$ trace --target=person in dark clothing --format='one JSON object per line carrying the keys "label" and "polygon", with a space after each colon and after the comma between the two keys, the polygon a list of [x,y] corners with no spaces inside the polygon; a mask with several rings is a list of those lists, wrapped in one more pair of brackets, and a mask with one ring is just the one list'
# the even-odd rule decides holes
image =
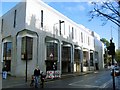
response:
{"label": "person in dark clothing", "polygon": [[5,65],[2,70],[2,78],[5,79],[7,78],[7,69],[6,65]]}
{"label": "person in dark clothing", "polygon": [[34,75],[32,75],[31,80],[30,86],[33,86],[34,84],[34,78],[35,80]]}
{"label": "person in dark clothing", "polygon": [[38,83],[40,74],[40,70],[38,66],[37,67],[34,71],[35,83],[35,87],[38,88]]}
{"label": "person in dark clothing", "polygon": [[44,88],[44,83],[46,76],[47,75],[42,72],[41,73],[41,87]]}

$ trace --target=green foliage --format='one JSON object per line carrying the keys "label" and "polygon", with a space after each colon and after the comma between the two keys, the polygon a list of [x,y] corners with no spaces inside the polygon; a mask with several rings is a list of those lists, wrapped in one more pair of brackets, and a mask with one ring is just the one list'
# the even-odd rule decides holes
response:
{"label": "green foliage", "polygon": [[116,61],[120,63],[120,50],[116,50],[116,54],[115,57]]}
{"label": "green foliage", "polygon": [[108,40],[104,38],[100,39],[100,41],[102,41],[107,48],[110,44]]}

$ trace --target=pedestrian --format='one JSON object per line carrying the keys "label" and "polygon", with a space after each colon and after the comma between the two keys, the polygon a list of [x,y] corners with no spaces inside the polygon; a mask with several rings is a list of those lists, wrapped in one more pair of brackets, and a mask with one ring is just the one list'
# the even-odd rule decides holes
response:
{"label": "pedestrian", "polygon": [[5,65],[2,70],[2,78],[5,79],[7,78],[7,69],[6,65]]}
{"label": "pedestrian", "polygon": [[38,88],[38,83],[40,75],[40,71],[39,66],[37,66],[34,71],[35,83],[35,88]]}
{"label": "pedestrian", "polygon": [[35,79],[34,75],[32,75],[31,80],[30,86],[33,86],[34,84],[34,79]]}
{"label": "pedestrian", "polygon": [[44,84],[46,76],[47,75],[42,72],[41,73],[41,87],[44,88]]}

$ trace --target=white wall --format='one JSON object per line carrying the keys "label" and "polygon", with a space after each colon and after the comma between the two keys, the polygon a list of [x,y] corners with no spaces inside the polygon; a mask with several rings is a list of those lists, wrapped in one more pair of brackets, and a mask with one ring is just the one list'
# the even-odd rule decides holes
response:
{"label": "white wall", "polygon": [[95,39],[95,51],[98,52],[98,60],[99,68],[102,69],[103,69],[104,65],[104,56],[103,58],[104,52],[104,44],[101,42],[96,38]]}
{"label": "white wall", "polygon": [[[25,3],[23,2],[20,3],[16,5],[18,6],[16,6],[9,11],[5,14],[4,14],[2,18],[3,18],[3,38],[11,35],[16,35],[17,32],[23,30],[25,27],[25,9],[26,11],[25,7]],[[14,21],[14,14],[15,10],[17,10],[16,15],[16,27],[15,28],[13,27]]]}
{"label": "white wall", "polygon": [[[67,39],[71,40],[71,42],[73,42],[79,44],[79,45],[84,47],[85,48],[89,48],[93,50],[94,48],[94,43],[93,43],[94,41],[91,31],[84,27],[84,26],[76,24],[76,23],[69,19],[68,18],[57,11],[44,3],[39,1],[40,2],[31,0],[29,2],[28,0],[26,7],[27,5],[26,12],[26,28],[33,31],[41,32],[43,33],[42,31],[49,33],[54,33],[57,35],[55,36],[60,36],[59,33],[59,20],[65,21],[66,22],[61,24],[61,28],[62,38],[65,38],[67,41]],[[43,30],[41,27],[41,10],[43,10]],[[83,32],[83,41],[84,41],[82,45],[80,41],[81,38],[79,33],[82,32]],[[74,39],[72,40],[70,34],[72,33],[72,26],[74,29]],[[91,42],[90,41],[90,45],[88,45],[88,37],[89,37]],[[56,29],[53,28],[55,27]],[[69,29],[70,27],[70,31]]]}

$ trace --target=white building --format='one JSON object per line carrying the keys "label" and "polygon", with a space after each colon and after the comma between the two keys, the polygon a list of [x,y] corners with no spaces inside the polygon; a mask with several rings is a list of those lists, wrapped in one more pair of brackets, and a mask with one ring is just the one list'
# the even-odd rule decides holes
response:
{"label": "white building", "polygon": [[49,6],[41,1],[33,0],[26,0],[26,2],[21,2],[4,15],[2,17],[2,23],[1,27],[2,33],[2,53],[1,57],[4,65],[6,64],[8,68],[8,70],[11,75],[20,76],[26,76],[26,70],[28,75],[34,74],[33,73],[33,71],[38,64],[40,68],[40,69],[45,72],[53,69],[58,70],[63,74],[63,73],[78,72],[97,69],[95,68],[96,66],[99,70],[103,68],[103,49],[103,44],[101,43],[99,35],[92,31],[91,31],[83,26],[77,24],[68,18]]}

